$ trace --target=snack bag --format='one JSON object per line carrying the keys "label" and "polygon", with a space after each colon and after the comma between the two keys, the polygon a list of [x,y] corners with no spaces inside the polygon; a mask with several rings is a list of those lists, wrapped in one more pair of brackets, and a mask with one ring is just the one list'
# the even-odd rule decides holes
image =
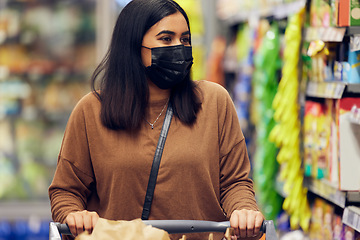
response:
{"label": "snack bag", "polygon": [[152,227],[145,224],[139,219],[131,221],[116,221],[108,220],[100,218],[97,223],[92,233],[84,232],[77,236],[75,240],[117,240],[121,239],[128,240],[140,240],[138,239],[147,240],[171,240],[167,232],[163,230]]}

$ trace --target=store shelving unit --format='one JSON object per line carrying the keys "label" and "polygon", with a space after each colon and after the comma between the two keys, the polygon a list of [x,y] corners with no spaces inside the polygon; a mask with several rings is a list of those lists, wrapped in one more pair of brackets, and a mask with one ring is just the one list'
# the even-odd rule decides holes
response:
{"label": "store shelving unit", "polygon": [[6,202],[0,202],[0,220],[15,221],[19,219],[28,219],[33,218],[51,220],[51,216],[50,203],[48,200],[26,201],[22,201],[18,201]]}
{"label": "store shelving unit", "polygon": [[[99,43],[95,33],[96,0],[62,1],[45,0],[41,1],[5,1],[0,7],[1,17],[0,64],[0,174],[1,179],[0,194],[0,220],[9,221],[26,220],[33,218],[51,220],[51,213],[47,190],[53,176],[62,137],[69,114],[79,98],[90,90],[89,83],[90,70],[95,66],[95,49]],[[5,181],[8,175],[10,180]]]}
{"label": "store shelving unit", "polygon": [[342,218],[343,223],[351,227],[356,231],[360,232],[360,207],[354,206],[352,204],[360,204],[360,192],[353,192],[341,191],[335,186],[326,180],[322,179],[304,178],[306,179],[304,183],[310,192],[317,195],[330,202],[343,209],[343,213]]}
{"label": "store shelving unit", "polygon": [[306,41],[321,40],[325,42],[342,42],[345,35],[345,34],[349,34],[349,31],[347,31],[347,28],[331,27],[309,27],[305,29],[305,37],[304,37]]}
{"label": "store shelving unit", "polygon": [[313,97],[324,98],[340,99],[342,96],[347,85],[346,83],[341,82],[337,82],[333,81],[335,82],[309,82],[307,86],[306,92],[307,96]]}
{"label": "store shelving unit", "polygon": [[312,82],[310,81],[307,86],[306,93],[306,95],[310,97],[325,98],[338,99],[342,98],[344,92],[356,93],[360,93],[360,84],[351,84],[337,81],[321,82]]}
{"label": "store shelving unit", "polygon": [[300,9],[305,6],[307,0],[298,0],[293,2],[288,3],[284,3],[273,6],[263,7],[261,9],[257,8],[249,9],[245,11],[242,9],[236,10],[236,6],[239,6],[238,2],[234,1],[235,2],[231,5],[235,8],[232,8],[231,13],[229,12],[219,13],[220,18],[226,22],[230,25],[239,24],[237,23],[247,21],[254,17],[259,18],[268,17],[272,17],[275,19],[282,19],[292,14],[296,13]]}
{"label": "store shelving unit", "polygon": [[343,218],[343,223],[351,227],[357,231],[360,232],[360,208],[355,206],[349,206],[344,209]]}
{"label": "store shelving unit", "polygon": [[305,41],[321,40],[325,42],[342,42],[345,36],[353,36],[359,34],[360,34],[360,26],[353,26],[349,27],[307,27],[305,30]]}
{"label": "store shelving unit", "polygon": [[[345,225],[349,226],[355,230],[360,232],[360,208],[352,204],[359,205],[360,201],[360,191],[340,191],[337,186],[324,179],[316,179],[308,177],[304,180],[304,184],[308,189],[312,193],[330,202],[343,209],[342,221]],[[306,90],[306,95],[309,97],[321,98],[340,99],[342,98],[344,93],[351,93],[360,94],[360,84],[352,84],[336,81],[332,81],[330,82],[308,82]],[[352,121],[353,123],[358,124],[358,122]]]}
{"label": "store shelving unit", "polygon": [[[327,181],[305,177],[304,184],[308,191],[328,201],[343,210],[343,223],[360,232],[360,208],[351,205],[360,203],[360,192],[351,192],[341,191],[334,185]],[[244,22],[251,22],[253,18],[262,18],[281,19],[298,11],[301,7],[305,6],[306,1],[296,1],[291,3],[275,6],[271,8],[267,8],[243,11],[232,9],[226,14],[219,17],[231,26]],[[320,82],[313,82],[309,81],[304,94],[308,97],[317,98],[340,99],[347,93],[351,93],[360,94],[360,84],[351,84],[338,81]],[[304,30],[304,41],[321,40],[325,42],[342,42],[346,39],[352,38],[355,34],[360,34],[360,27],[331,27],[317,28],[309,27]],[[282,197],[286,198],[287,196],[283,189],[283,183],[277,179],[275,186],[276,190]]]}
{"label": "store shelving unit", "polygon": [[[334,204],[343,210],[342,220],[345,225],[352,227],[356,231],[360,232],[360,207],[353,205],[358,205],[360,202],[360,192],[340,191],[335,185],[324,179],[316,179],[309,177],[304,177],[304,185],[308,190],[310,192]],[[277,180],[276,189],[279,194],[285,198],[287,195],[283,190],[283,183],[279,180]]]}
{"label": "store shelving unit", "polygon": [[345,208],[347,199],[347,193],[339,190],[338,191],[337,187],[332,184],[324,179],[315,179],[307,177],[308,178],[305,178],[304,184],[308,189],[311,192],[333,203],[342,208]]}

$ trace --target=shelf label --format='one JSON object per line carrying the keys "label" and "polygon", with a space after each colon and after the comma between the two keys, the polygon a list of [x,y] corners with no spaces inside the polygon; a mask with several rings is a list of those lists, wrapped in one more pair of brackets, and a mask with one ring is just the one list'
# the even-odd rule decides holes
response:
{"label": "shelf label", "polygon": [[341,98],[345,89],[346,84],[341,82],[313,82],[309,81],[308,84],[306,92],[308,96],[324,98],[328,98],[339,99]]}
{"label": "shelf label", "polygon": [[360,34],[356,34],[350,37],[350,51],[356,51],[360,50]]}
{"label": "shelf label", "polygon": [[349,207],[347,207],[344,209],[343,218],[343,223],[355,229],[356,231],[360,231],[359,224],[360,226],[360,216],[356,213],[349,209]]}
{"label": "shelf label", "polygon": [[306,41],[323,40],[321,41],[328,42],[342,42],[347,28],[324,27],[320,27],[318,28],[312,27],[308,28],[307,28],[305,36]]}
{"label": "shelf label", "polygon": [[346,193],[338,190],[338,189],[325,180],[311,179],[308,183],[308,189],[312,192],[328,200],[342,208],[345,208],[346,198]]}
{"label": "shelf label", "polygon": [[335,98],[340,99],[342,96],[345,88],[345,84],[335,84],[335,91],[334,96]]}

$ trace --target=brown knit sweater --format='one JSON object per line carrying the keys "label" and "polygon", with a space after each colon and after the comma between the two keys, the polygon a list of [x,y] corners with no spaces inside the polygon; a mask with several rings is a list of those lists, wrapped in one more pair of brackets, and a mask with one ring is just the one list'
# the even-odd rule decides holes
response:
{"label": "brown knit sweater", "polygon": [[[233,103],[227,91],[219,85],[204,80],[196,83],[201,91],[202,107],[198,114],[196,123],[191,127],[185,125],[175,117],[172,120],[161,161],[150,215],[150,219],[187,219],[221,221],[228,220],[234,209],[245,209],[258,210],[254,196],[252,181],[248,177],[250,166],[244,139]],[[49,189],[53,220],[62,223],[70,212],[84,210],[96,211],[100,217],[113,220],[129,220],[140,218],[144,201],[150,169],[164,118],[165,112],[160,116],[153,130],[145,121],[137,135],[124,131],[114,131],[103,126],[99,116],[101,105],[93,93],[88,93],[75,107],[68,121],[53,181]],[[154,122],[167,100],[151,102],[148,109],[150,122]]]}

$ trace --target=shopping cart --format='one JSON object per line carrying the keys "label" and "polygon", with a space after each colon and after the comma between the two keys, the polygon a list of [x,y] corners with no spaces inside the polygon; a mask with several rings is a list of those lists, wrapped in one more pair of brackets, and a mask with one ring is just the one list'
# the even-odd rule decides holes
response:
{"label": "shopping cart", "polygon": [[[146,224],[164,230],[170,234],[177,233],[183,233],[206,232],[224,232],[225,234],[226,229],[230,227],[230,221],[219,222],[196,220],[147,220],[142,222]],[[66,235],[72,235],[67,225],[54,222],[51,222],[49,232],[49,240],[61,240],[61,234]],[[265,240],[278,240],[275,230],[274,224],[272,220],[265,220],[262,225],[261,231],[266,234]]]}

